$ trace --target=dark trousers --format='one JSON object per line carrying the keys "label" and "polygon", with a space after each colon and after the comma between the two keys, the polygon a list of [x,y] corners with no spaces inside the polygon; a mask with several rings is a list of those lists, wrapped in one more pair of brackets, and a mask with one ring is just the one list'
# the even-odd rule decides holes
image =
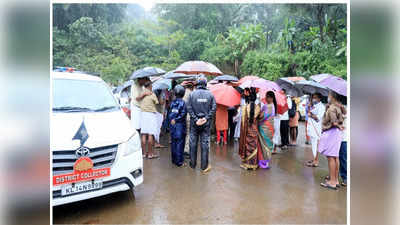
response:
{"label": "dark trousers", "polygon": [[282,146],[287,146],[289,143],[289,120],[281,120],[280,123],[280,130],[281,140]]}
{"label": "dark trousers", "polygon": [[184,153],[185,141],[185,137],[177,139],[178,138],[171,138],[171,155],[172,163],[178,166],[180,166],[183,164],[184,160]]}
{"label": "dark trousers", "polygon": [[204,170],[208,167],[209,141],[210,135],[210,126],[209,124],[203,128],[202,129],[198,129],[194,124],[195,123],[191,123],[190,132],[190,166],[195,169],[197,161],[197,156],[198,142],[200,139],[201,157],[201,169]]}
{"label": "dark trousers", "polygon": [[229,131],[228,129],[229,136],[229,140],[233,140],[235,131],[236,124],[237,123],[233,122],[233,117],[235,116],[236,110],[237,109],[228,109],[228,119]]}
{"label": "dark trousers", "polygon": [[343,181],[347,181],[347,143],[346,141],[342,141],[341,144],[339,154],[340,167],[339,168],[339,174]]}

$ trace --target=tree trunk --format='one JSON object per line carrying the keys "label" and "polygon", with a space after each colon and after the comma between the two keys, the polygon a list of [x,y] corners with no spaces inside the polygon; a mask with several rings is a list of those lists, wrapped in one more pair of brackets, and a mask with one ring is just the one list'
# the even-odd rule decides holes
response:
{"label": "tree trunk", "polygon": [[324,41],[324,34],[323,30],[324,26],[324,6],[322,5],[318,5],[317,8],[317,16],[319,25],[320,33],[320,38],[323,43]]}
{"label": "tree trunk", "polygon": [[238,72],[238,68],[239,64],[238,59],[235,59],[234,66],[234,71],[236,76],[237,76],[239,71]]}

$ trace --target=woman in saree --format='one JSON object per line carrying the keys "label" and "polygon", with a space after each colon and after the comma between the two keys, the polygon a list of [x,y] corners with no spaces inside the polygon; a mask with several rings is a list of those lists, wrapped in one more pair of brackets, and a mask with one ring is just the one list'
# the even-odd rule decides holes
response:
{"label": "woman in saree", "polygon": [[273,91],[268,91],[265,96],[267,104],[266,102],[261,109],[262,119],[259,123],[259,138],[262,151],[261,151],[263,159],[259,159],[259,167],[264,168],[269,168],[269,162],[271,158],[271,154],[273,150],[274,123],[274,118],[276,114],[276,101],[275,96]]}
{"label": "woman in saree", "polygon": [[248,97],[246,95],[246,104],[242,108],[241,128],[240,135],[239,154],[242,159],[242,163],[240,167],[247,170],[256,170],[259,166],[258,164],[259,160],[264,160],[262,150],[261,144],[259,140],[258,122],[262,118],[261,109],[259,105],[255,103],[257,97],[255,88],[250,88]]}

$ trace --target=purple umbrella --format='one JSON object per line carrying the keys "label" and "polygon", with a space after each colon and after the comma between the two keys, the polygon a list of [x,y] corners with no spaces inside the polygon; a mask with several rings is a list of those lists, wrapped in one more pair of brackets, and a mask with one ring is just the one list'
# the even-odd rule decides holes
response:
{"label": "purple umbrella", "polygon": [[334,76],[335,75],[327,74],[317,74],[319,75],[314,75],[310,77],[311,79],[312,80],[319,83],[323,80],[329,77]]}
{"label": "purple umbrella", "polygon": [[263,89],[273,90],[278,91],[282,90],[280,86],[274,82],[260,78],[258,79],[252,80],[248,80],[241,84],[240,87],[244,89],[245,88],[253,87]]}
{"label": "purple umbrella", "polygon": [[329,89],[341,95],[346,96],[347,96],[347,84],[346,80],[343,79],[332,75],[328,77],[319,82],[321,84],[325,86]]}

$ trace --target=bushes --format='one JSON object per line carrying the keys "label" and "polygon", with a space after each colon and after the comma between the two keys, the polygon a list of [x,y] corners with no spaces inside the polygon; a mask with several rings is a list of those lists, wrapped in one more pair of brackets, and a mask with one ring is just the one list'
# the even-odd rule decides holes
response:
{"label": "bushes", "polygon": [[[275,23],[270,23],[266,17],[254,17],[254,11],[249,11],[249,17],[227,19],[225,26],[207,18],[217,17],[223,22],[228,11],[220,11],[222,6],[209,6],[205,7],[214,14],[201,13],[204,24],[198,22],[199,12],[194,5],[188,6],[197,16],[187,11],[178,13],[180,23],[173,21],[177,16],[171,16],[166,19],[156,18],[158,20],[112,20],[108,18],[112,15],[102,13],[93,15],[86,13],[69,17],[62,24],[56,23],[53,32],[53,66],[72,66],[84,71],[99,73],[104,80],[114,85],[120,84],[129,77],[133,71],[148,66],[156,66],[168,71],[174,69],[186,60],[203,60],[213,63],[224,72],[243,76],[249,74],[261,76],[269,80],[274,80],[286,76],[303,76],[307,78],[312,75],[322,73],[329,73],[346,78],[346,30],[344,25],[335,25],[331,33],[324,35],[324,41],[319,40],[320,30],[316,23],[311,23],[306,26],[299,26],[299,19],[303,18],[302,12],[297,16],[280,14],[286,12],[267,7],[268,14],[262,14],[262,9],[259,15],[269,15]],[[197,25],[191,23],[190,18],[194,19]],[[62,11],[60,7],[56,7],[57,11]],[[119,16],[118,9],[115,16]]]}
{"label": "bushes", "polygon": [[302,76],[307,79],[312,75],[324,73],[329,73],[346,78],[347,69],[346,68],[346,63],[343,63],[340,58],[330,57],[322,57],[318,54],[308,51],[296,52],[294,55],[287,52],[283,52],[260,50],[248,52],[245,57],[243,63],[240,68],[242,75],[249,75],[247,74],[257,75],[269,80],[275,80],[280,77],[293,76]]}

